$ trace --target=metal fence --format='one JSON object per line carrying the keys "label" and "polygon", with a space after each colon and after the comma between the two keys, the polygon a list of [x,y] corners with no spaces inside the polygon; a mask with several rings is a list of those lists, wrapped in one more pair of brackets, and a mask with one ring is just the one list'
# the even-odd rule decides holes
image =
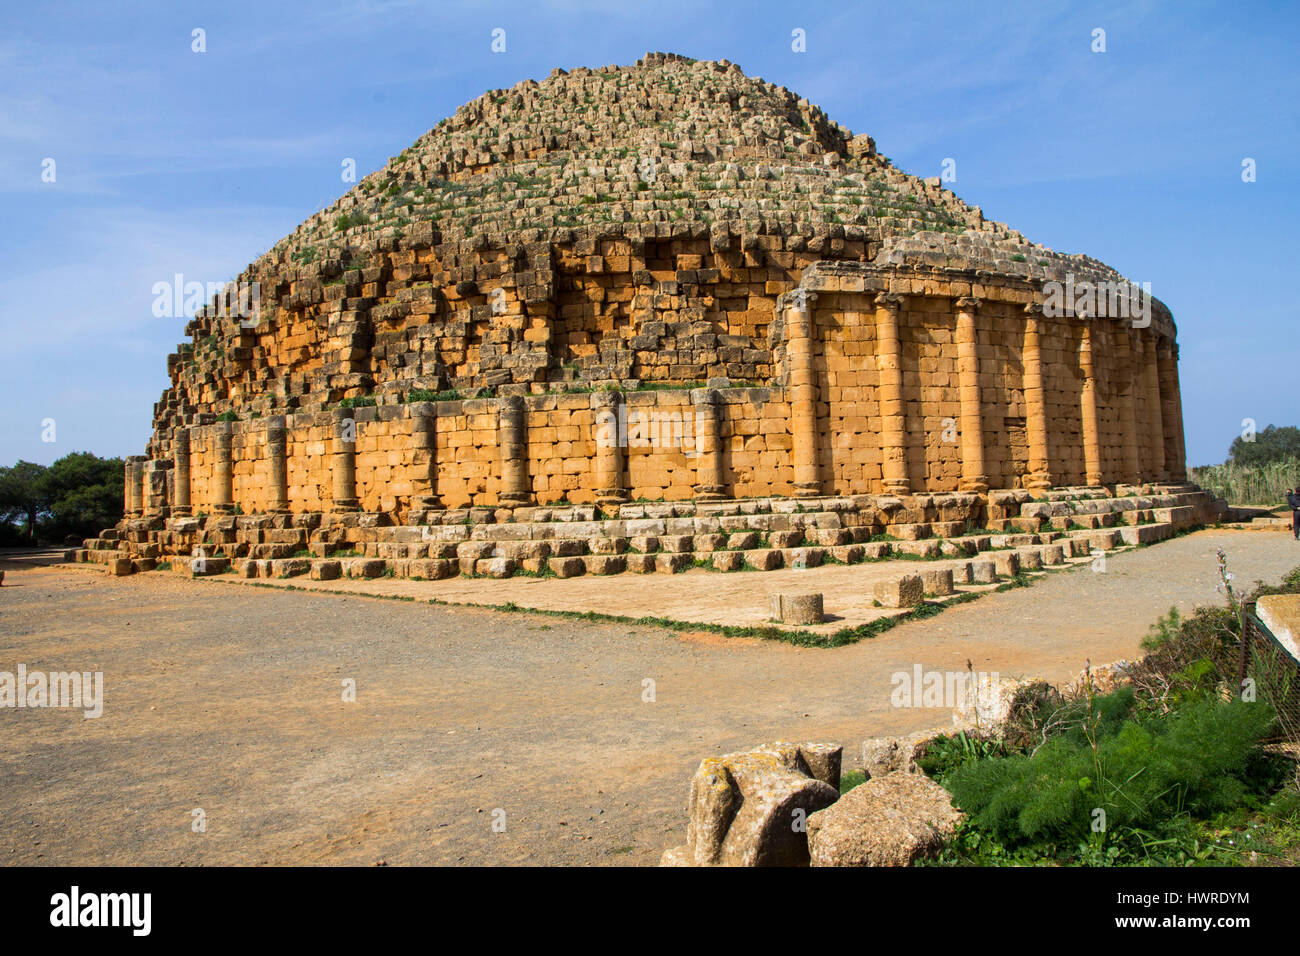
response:
{"label": "metal fence", "polygon": [[1282,646],[1271,632],[1257,617],[1252,603],[1247,609],[1244,632],[1246,691],[1255,693],[1256,699],[1267,702],[1278,715],[1278,740],[1300,743],[1300,663]]}

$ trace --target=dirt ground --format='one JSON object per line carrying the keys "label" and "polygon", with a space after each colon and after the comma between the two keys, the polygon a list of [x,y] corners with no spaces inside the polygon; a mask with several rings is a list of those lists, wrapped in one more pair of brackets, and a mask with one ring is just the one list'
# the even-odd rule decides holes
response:
{"label": "dirt ground", "polygon": [[[1080,569],[1049,575],[1032,587],[991,594],[846,648],[818,649],[633,626],[353,596],[255,588],[218,580],[187,581],[163,572],[113,580],[88,567],[31,568],[9,563],[0,596],[0,670],[104,672],[104,716],[86,720],[78,710],[0,708],[0,861],[15,864],[654,864],[664,849],[684,841],[686,788],[699,759],[778,738],[840,741],[851,765],[865,737],[944,725],[944,710],[890,708],[891,674],[913,668],[963,670],[969,657],[977,670],[1066,680],[1084,665],[1134,656],[1147,627],[1173,604],[1183,610],[1217,600],[1214,549],[1225,548],[1238,584],[1278,577],[1300,563],[1300,546],[1286,533],[1206,531],[1110,558],[1105,574]],[[671,578],[652,576],[638,583],[671,588]],[[342,700],[347,679],[355,681],[356,703]],[[194,810],[203,810],[206,832],[193,830]],[[654,702],[642,701],[646,678],[654,682]]]}

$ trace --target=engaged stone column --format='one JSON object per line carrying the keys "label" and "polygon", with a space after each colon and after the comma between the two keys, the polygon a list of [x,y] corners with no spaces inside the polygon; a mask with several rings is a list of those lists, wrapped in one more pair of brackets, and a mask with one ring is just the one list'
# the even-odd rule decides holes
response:
{"label": "engaged stone column", "polygon": [[1123,467],[1123,481],[1130,483],[1139,483],[1142,478],[1139,454],[1135,404],[1137,383],[1136,364],[1133,357],[1132,334],[1126,321],[1122,320],[1115,325],[1116,361],[1119,377],[1118,399]]}
{"label": "engaged stone column", "polygon": [[510,507],[528,504],[532,499],[527,466],[526,405],[522,396],[509,396],[500,400],[499,425],[499,438],[502,470],[500,499],[503,506]]}
{"label": "engaged stone column", "polygon": [[816,299],[814,294],[796,290],[797,294],[786,294],[785,301],[786,358],[788,363],[791,402],[791,432],[795,495],[803,498],[822,494],[818,456],[817,412],[817,386],[814,359],[813,323],[809,301]]}
{"label": "engaged stone column", "polygon": [[173,431],[173,501],[171,513],[177,516],[187,516],[191,514],[190,457],[190,432],[188,428],[178,426]]}
{"label": "engaged stone column", "polygon": [[1157,342],[1154,334],[1145,337],[1142,366],[1142,378],[1145,395],[1148,434],[1143,444],[1150,450],[1152,472],[1151,477],[1155,480],[1167,480],[1165,457],[1163,414],[1159,375]]}
{"label": "engaged stone column", "polygon": [[1102,482],[1100,458],[1099,431],[1092,347],[1093,324],[1086,316],[1083,321],[1079,360],[1083,378],[1081,397],[1081,422],[1084,459],[1085,483],[1090,486],[1100,486]]}
{"label": "engaged stone column", "polygon": [[134,456],[128,456],[124,461],[124,482],[123,511],[124,517],[128,518],[134,516]]}
{"label": "engaged stone column", "polygon": [[132,456],[132,469],[130,474],[131,482],[131,512],[134,517],[142,517],[145,509],[145,477],[144,466],[148,456]]}
{"label": "engaged stone column", "polygon": [[431,402],[408,404],[407,412],[411,419],[412,455],[415,473],[412,483],[412,507],[419,510],[430,511],[442,510],[442,502],[437,493],[437,448],[436,439],[437,405]]}
{"label": "engaged stone column", "polygon": [[964,297],[957,300],[956,342],[957,347],[962,450],[962,475],[958,489],[968,492],[984,492],[989,489],[985,466],[977,338],[974,318],[980,306],[980,300],[972,297]]}
{"label": "engaged stone column", "polygon": [[1160,388],[1163,405],[1163,427],[1165,442],[1166,466],[1170,480],[1179,482],[1186,481],[1186,463],[1180,389],[1178,369],[1178,346],[1168,339],[1162,339],[1159,346]]}
{"label": "engaged stone column", "polygon": [[595,413],[593,424],[596,445],[594,467],[595,494],[597,503],[603,505],[615,505],[627,500],[628,494],[623,482],[623,442],[626,431],[622,421],[623,395],[617,391],[601,391],[592,394],[592,407]]}
{"label": "engaged stone column", "polygon": [[1041,334],[1043,308],[1042,304],[1028,304],[1024,309],[1026,316],[1022,359],[1024,371],[1023,385],[1026,417],[1026,433],[1028,448],[1028,473],[1025,478],[1025,487],[1030,490],[1045,490],[1052,486],[1048,440],[1047,417],[1042,373]]}
{"label": "engaged stone column", "polygon": [[146,458],[142,464],[142,478],[143,512],[145,516],[156,516],[165,517],[169,516],[168,487],[168,474],[172,466],[172,461],[156,460]]}
{"label": "engaged stone column", "polygon": [[695,415],[695,450],[697,457],[697,483],[694,490],[697,500],[708,500],[726,497],[727,491],[723,481],[721,430],[721,397],[716,389],[692,389],[691,397]]}
{"label": "engaged stone column", "polygon": [[878,375],[876,395],[881,417],[880,437],[882,457],[882,489],[885,494],[906,495],[910,493],[910,483],[907,475],[905,417],[902,389],[902,373],[899,340],[899,316],[904,300],[900,294],[882,293],[875,296],[876,314],[876,363]]}
{"label": "engaged stone column", "polygon": [[215,474],[212,509],[214,513],[230,514],[234,512],[233,485],[232,422],[219,422],[214,425],[215,433]]}
{"label": "engaged stone column", "polygon": [[332,493],[331,510],[335,512],[351,512],[359,509],[356,482],[356,454],[357,424],[351,409],[336,408],[332,412],[331,472],[332,478]]}
{"label": "engaged stone column", "polygon": [[270,468],[270,486],[268,490],[268,510],[273,513],[285,513],[289,512],[288,501],[288,472],[286,422],[284,416],[273,416],[267,420],[267,443]]}

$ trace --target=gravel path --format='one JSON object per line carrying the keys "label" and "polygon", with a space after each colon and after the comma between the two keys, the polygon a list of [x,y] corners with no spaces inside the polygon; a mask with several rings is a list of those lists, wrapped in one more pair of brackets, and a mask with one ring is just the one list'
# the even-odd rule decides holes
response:
{"label": "gravel path", "polygon": [[[0,596],[0,669],[103,671],[106,703],[98,720],[68,710],[0,709],[0,859],[13,864],[508,863],[650,864],[684,836],[688,778],[701,758],[778,738],[838,740],[852,763],[863,737],[943,725],[945,710],[890,708],[890,674],[914,667],[963,671],[968,657],[978,670],[1066,679],[1084,665],[1133,656],[1147,627],[1170,607],[1217,602],[1214,551],[1223,546],[1240,583],[1277,578],[1300,562],[1300,545],[1281,533],[1206,531],[1111,558],[1103,575],[1082,568],[1048,576],[1031,587],[993,594],[849,647],[819,650],[622,625],[348,596],[272,590],[156,574],[111,580],[86,567],[20,568],[11,563]],[[343,680],[355,680],[357,702],[342,701]],[[206,833],[191,830],[196,808],[205,812]],[[504,811],[505,833],[492,831],[496,809]],[[654,681],[654,702],[642,701],[646,679]]]}

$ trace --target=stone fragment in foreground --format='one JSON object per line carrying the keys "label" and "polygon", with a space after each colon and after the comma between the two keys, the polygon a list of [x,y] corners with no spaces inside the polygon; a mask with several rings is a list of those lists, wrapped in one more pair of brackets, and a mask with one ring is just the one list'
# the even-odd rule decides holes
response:
{"label": "stone fragment in foreground", "polygon": [[953,834],[962,814],[953,807],[948,792],[922,773],[895,772],[871,779],[851,790],[830,807],[808,817],[808,847],[812,866],[907,866],[919,859],[935,854]]}
{"label": "stone fragment in foreground", "polygon": [[804,821],[837,800],[843,748],[833,744],[773,742],[749,751],[703,760],[692,781],[686,844],[666,851],[660,865],[789,866],[807,865],[809,858]]}

